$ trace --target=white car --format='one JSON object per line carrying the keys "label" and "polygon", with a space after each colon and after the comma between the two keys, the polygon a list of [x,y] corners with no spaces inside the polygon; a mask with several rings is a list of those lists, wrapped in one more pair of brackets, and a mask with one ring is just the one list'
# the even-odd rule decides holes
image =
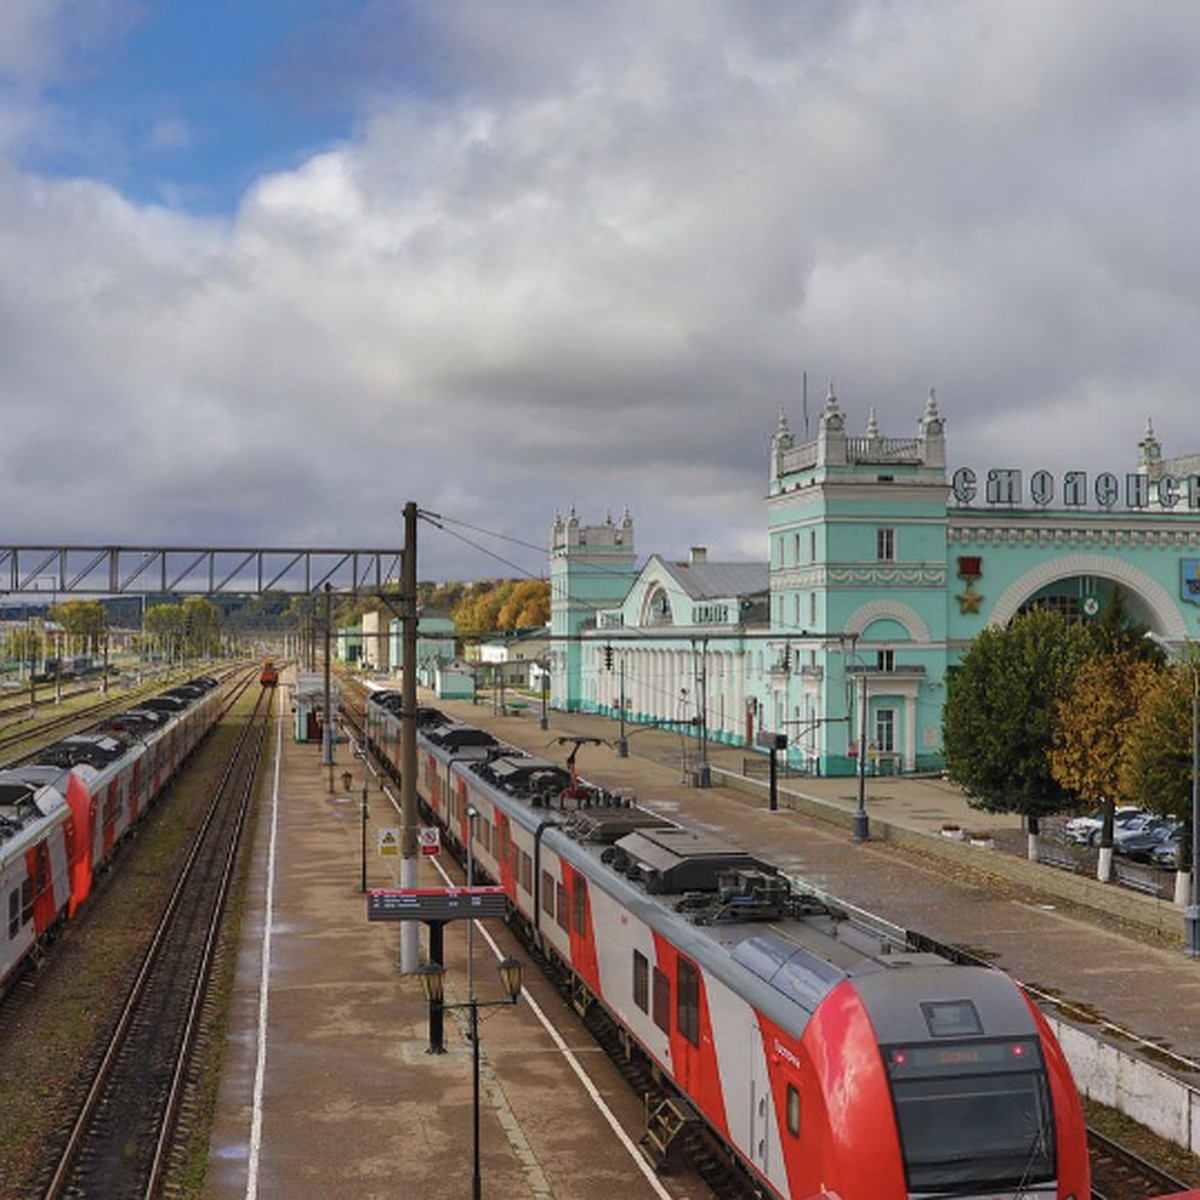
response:
{"label": "white car", "polygon": [[[1103,810],[1097,810],[1091,814],[1072,818],[1064,823],[1064,832],[1068,841],[1081,845],[1097,846],[1100,842],[1104,817]],[[1129,805],[1117,806],[1114,815],[1114,833],[1133,819],[1149,815],[1144,813],[1137,806]]]}

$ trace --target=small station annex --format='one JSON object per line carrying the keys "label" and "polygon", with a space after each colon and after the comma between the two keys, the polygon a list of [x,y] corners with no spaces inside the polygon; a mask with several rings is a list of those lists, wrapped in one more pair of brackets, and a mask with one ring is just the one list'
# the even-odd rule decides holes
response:
{"label": "small station annex", "polygon": [[1168,460],[1148,423],[1132,470],[1126,473],[962,468],[948,472],[945,423],[931,391],[912,437],[881,437],[873,410],[862,435],[851,436],[832,386],[810,441],[797,442],[782,409],[771,441],[769,483],[765,499],[768,558],[762,562],[712,562],[699,546],[682,562],[654,554],[638,567],[632,516],[585,526],[573,509],[554,521],[551,537],[551,705],[568,711],[594,711],[674,728],[730,744],[753,744],[759,731],[786,734],[790,765],[824,775],[854,774],[863,728],[870,772],[917,772],[941,768],[941,714],[947,673],[978,632],[1038,603],[1084,621],[1096,617],[1118,587],[1130,616],[1171,641],[1200,638],[1200,454]]}

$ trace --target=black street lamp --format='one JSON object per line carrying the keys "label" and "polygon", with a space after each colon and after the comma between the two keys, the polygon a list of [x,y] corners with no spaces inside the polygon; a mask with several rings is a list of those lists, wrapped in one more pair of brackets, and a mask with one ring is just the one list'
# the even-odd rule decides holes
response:
{"label": "black street lamp", "polygon": [[473,995],[464,1003],[444,1004],[444,968],[440,963],[430,962],[418,970],[422,986],[429,1004],[429,1042],[428,1053],[445,1054],[443,1013],[449,1009],[467,1009],[469,1016],[468,1035],[472,1045],[473,1079],[473,1153],[472,1200],[482,1200],[480,1160],[480,1055],[478,1029],[478,1008],[516,1004],[522,987],[523,965],[515,958],[507,957],[497,966],[505,996],[501,1000],[479,1001]]}
{"label": "black street lamp", "polygon": [[852,838],[855,843],[861,843],[869,840],[869,820],[865,803],[868,707],[867,698],[867,678],[865,673],[861,673],[859,682],[861,690],[858,758],[857,805],[854,817]]}
{"label": "black street lamp", "polygon": [[[364,894],[367,890],[367,824],[369,816],[368,801],[368,776],[364,759],[364,776],[361,792],[360,807],[361,829],[361,866],[360,889]],[[342,772],[341,776],[344,789],[347,794],[351,793],[353,782],[353,776],[351,771],[347,770]]]}

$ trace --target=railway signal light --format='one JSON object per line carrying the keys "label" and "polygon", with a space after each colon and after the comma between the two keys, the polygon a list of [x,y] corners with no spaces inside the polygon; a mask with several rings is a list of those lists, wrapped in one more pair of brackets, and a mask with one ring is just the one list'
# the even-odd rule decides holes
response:
{"label": "railway signal light", "polygon": [[611,670],[613,665],[613,647],[609,645],[604,646],[604,661],[605,669]]}

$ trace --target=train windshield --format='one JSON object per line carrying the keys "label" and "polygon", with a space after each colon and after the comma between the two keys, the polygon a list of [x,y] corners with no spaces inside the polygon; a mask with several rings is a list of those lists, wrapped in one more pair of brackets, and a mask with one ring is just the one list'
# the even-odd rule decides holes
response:
{"label": "train windshield", "polygon": [[1036,1039],[891,1046],[884,1050],[901,1138],[910,1192],[960,1194],[965,1190],[1026,1186],[1055,1178],[1055,1152],[1053,1115],[1039,1046]]}

